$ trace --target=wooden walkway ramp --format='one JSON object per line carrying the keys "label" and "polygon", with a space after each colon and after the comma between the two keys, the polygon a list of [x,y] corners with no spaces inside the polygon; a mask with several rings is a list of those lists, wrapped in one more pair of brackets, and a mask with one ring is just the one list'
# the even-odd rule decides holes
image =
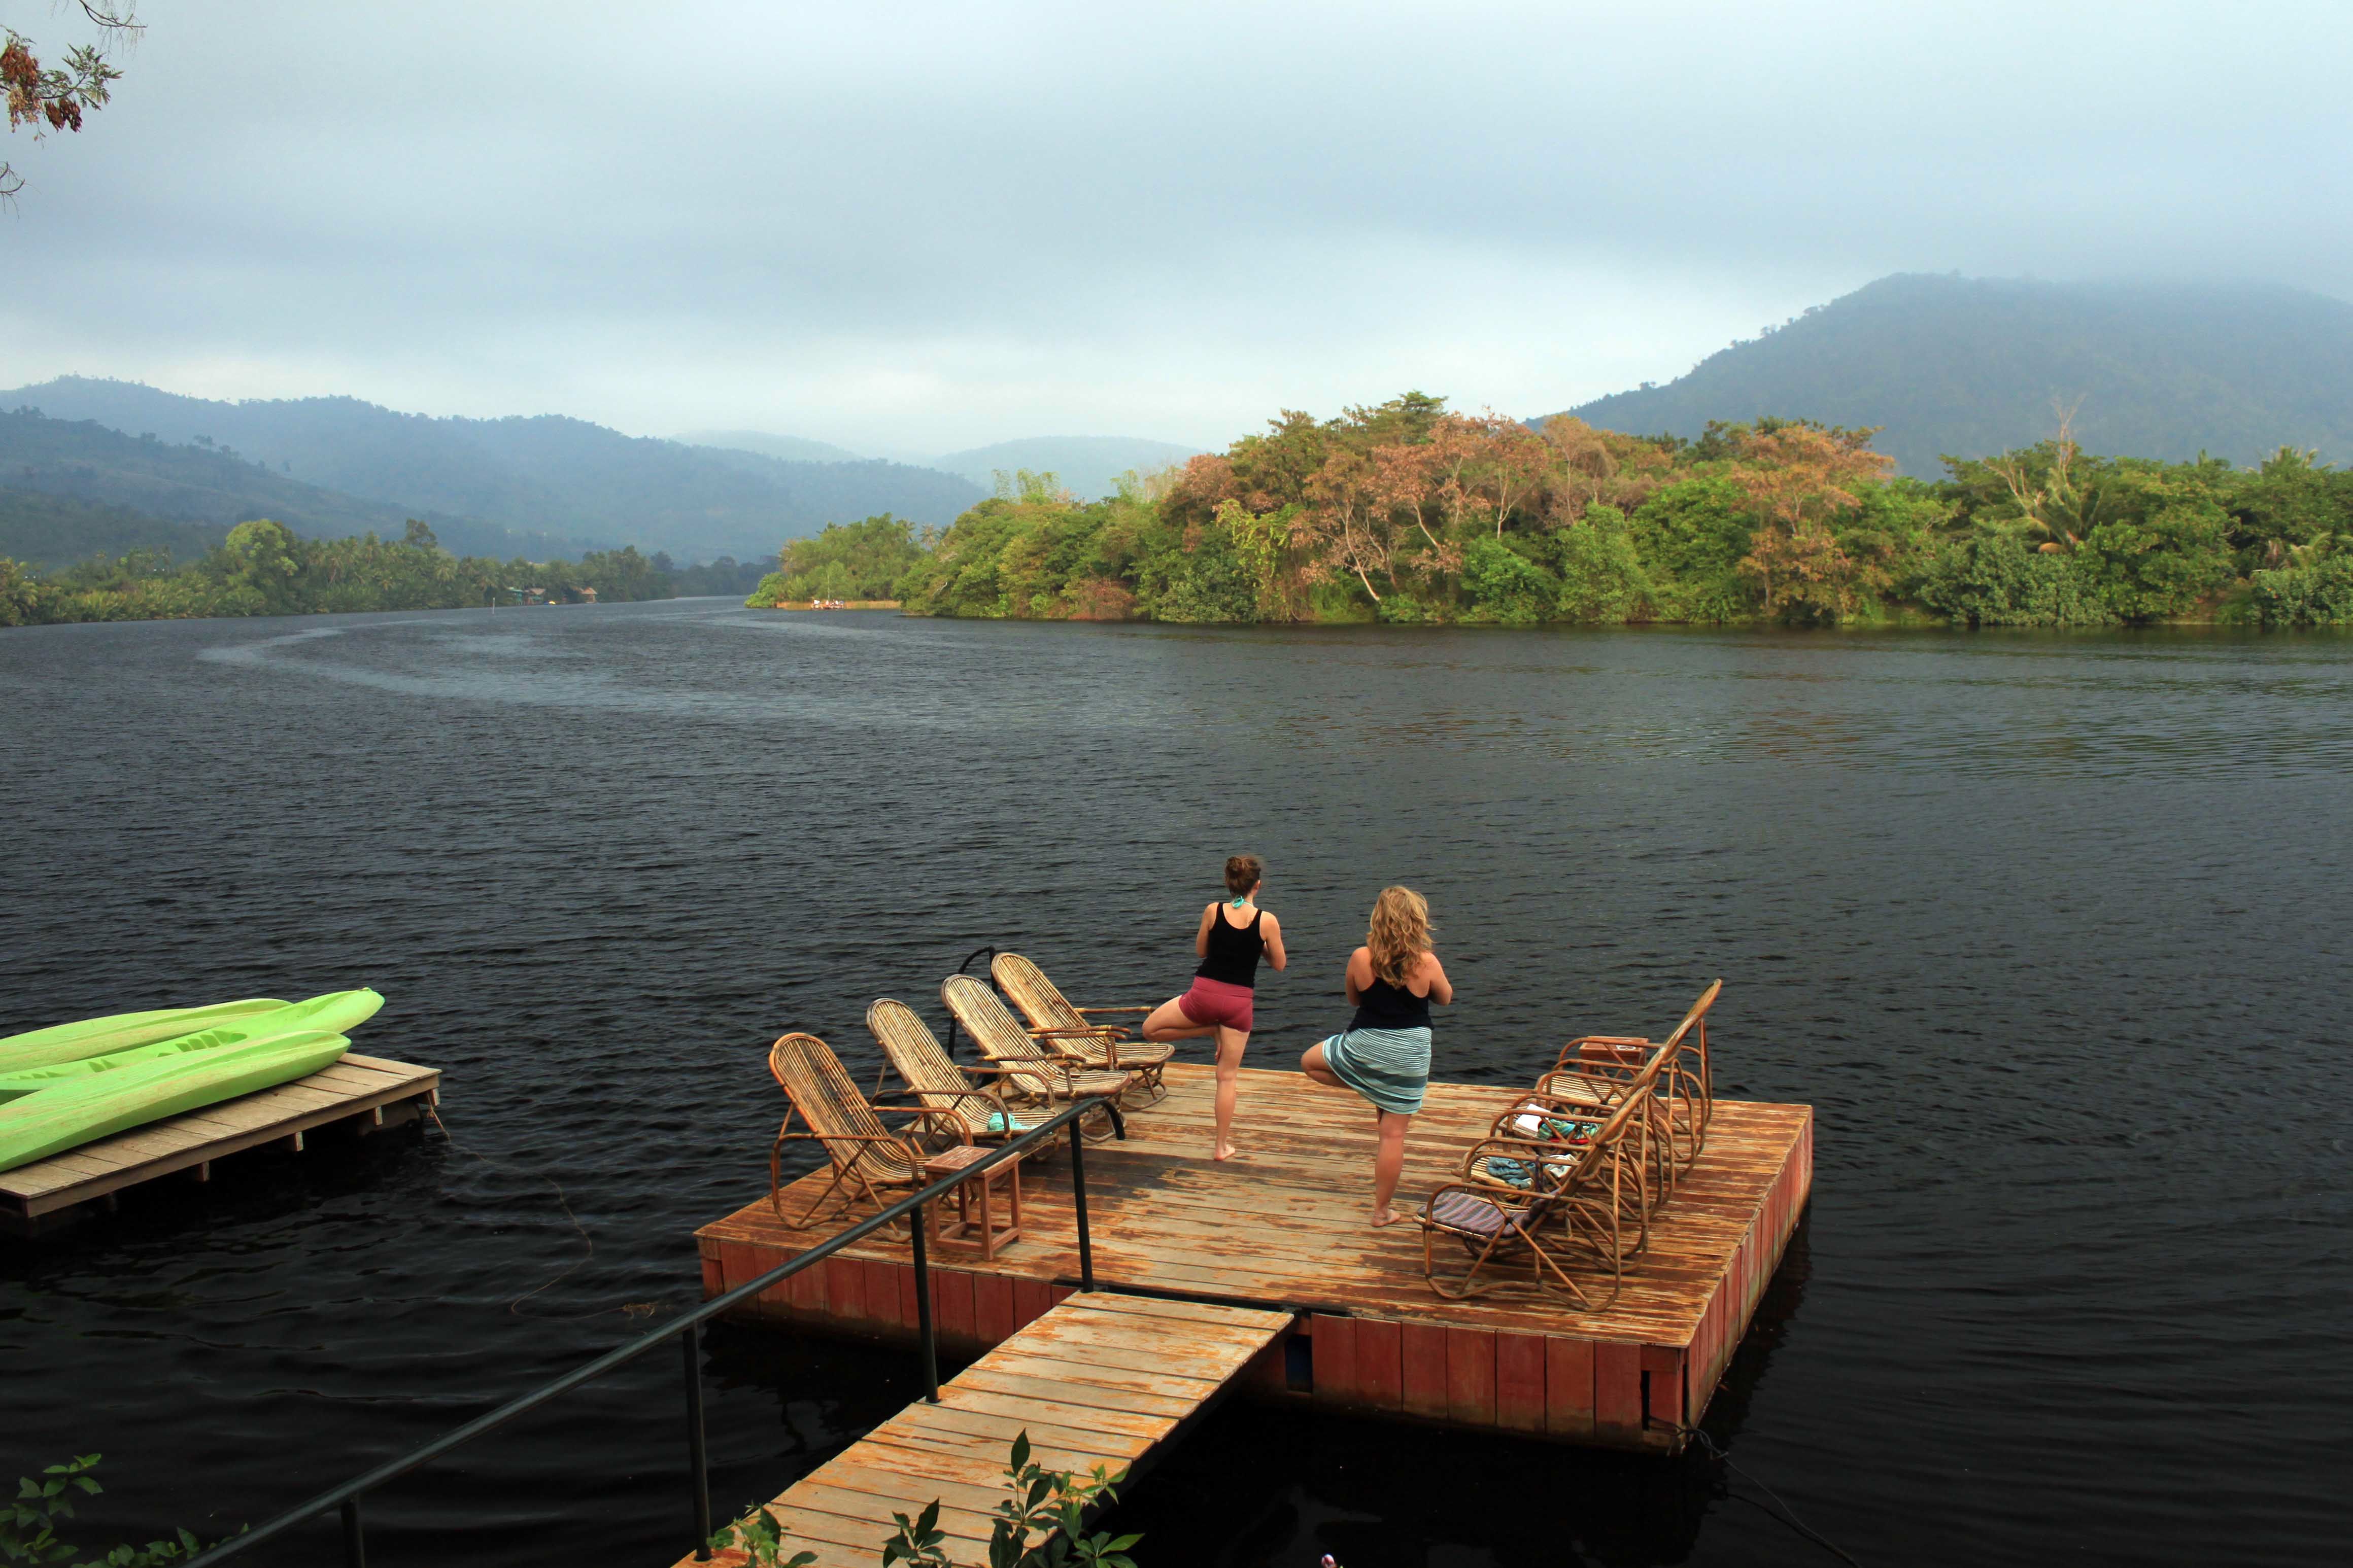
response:
{"label": "wooden walkway ramp", "polygon": [[784,1555],[814,1551],[818,1568],[873,1568],[894,1529],[893,1512],[913,1514],[936,1498],[947,1550],[958,1564],[986,1564],[992,1509],[1004,1499],[1008,1455],[1017,1435],[1028,1432],[1037,1464],[1082,1474],[1102,1464],[1115,1472],[1130,1469],[1208,1406],[1244,1369],[1293,1327],[1293,1313],[1098,1292],[1068,1297],[941,1387],[939,1405],[916,1402],[783,1493],[770,1505],[791,1540]]}

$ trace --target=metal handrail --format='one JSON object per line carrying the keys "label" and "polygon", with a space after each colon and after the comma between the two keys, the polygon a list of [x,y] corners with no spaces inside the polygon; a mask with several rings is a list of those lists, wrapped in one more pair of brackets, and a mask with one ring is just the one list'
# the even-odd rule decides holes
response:
{"label": "metal handrail", "polygon": [[[712,1299],[674,1323],[649,1332],[421,1446],[200,1552],[185,1568],[207,1568],[333,1510],[341,1512],[346,1568],[364,1568],[364,1542],[359,1506],[362,1496],[612,1370],[633,1361],[676,1335],[685,1359],[690,1461],[696,1524],[694,1555],[707,1561],[712,1527],[702,1409],[700,1342],[702,1324],[810,1266],[863,1239],[1099,1110],[1110,1117],[1117,1138],[1125,1139],[1124,1122],[1115,1104],[1104,1097],[1084,1097],[955,1173],[906,1197],[750,1281]],[[937,1404],[937,1362],[930,1300],[925,1216],[918,1212],[911,1228],[926,1400]],[[1082,1290],[1093,1289],[1092,1258],[1084,1189],[1083,1138],[1073,1125],[1069,1141]]]}

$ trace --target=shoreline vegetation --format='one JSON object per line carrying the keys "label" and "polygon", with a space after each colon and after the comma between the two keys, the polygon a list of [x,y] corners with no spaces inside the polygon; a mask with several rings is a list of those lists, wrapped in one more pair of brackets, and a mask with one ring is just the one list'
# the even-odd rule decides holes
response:
{"label": "shoreline vegetation", "polygon": [[2280,626],[2353,624],[2353,476],[2284,446],[2254,469],[2210,458],[2182,463],[2085,454],[2063,413],[2052,439],[1989,459],[1948,459],[1942,481],[1895,478],[1865,429],[1774,419],[1709,425],[1700,439],[1621,435],[1561,415],[1535,428],[1496,416],[1463,416],[1435,397],[1413,393],[1326,421],[1287,410],[1262,433],[1151,476],[1129,475],[1113,498],[1080,503],[1046,473],[999,474],[997,493],[939,531],[879,516],[789,543],[747,602],[898,599],[910,616],[1243,624],[1632,624],[2095,626],[2189,623]]}
{"label": "shoreline vegetation", "polygon": [[668,573],[632,547],[584,553],[579,562],[501,562],[486,557],[458,557],[442,549],[430,527],[412,519],[400,541],[382,541],[374,534],[331,540],[305,540],[277,521],[261,520],[237,523],[221,545],[186,565],[176,563],[168,549],[139,550],[111,560],[100,557],[46,576],[0,556],[0,626],[58,623],[470,607],[501,605],[635,601],[674,596],[676,585]]}
{"label": "shoreline vegetation", "polygon": [[[1558,415],[1536,428],[1493,414],[1470,417],[1418,391],[1324,420],[1290,410],[1220,453],[1122,481],[1115,496],[1082,503],[1048,473],[998,474],[997,492],[939,530],[883,514],[789,542],[744,603],[763,608],[832,602],[930,616],[1199,624],[1694,625],[2098,626],[2192,624],[2288,626],[2353,625],[2353,476],[2285,446],[2253,469],[2207,457],[2185,463],[2085,454],[2063,414],[2051,440],[1989,458],[1947,458],[1941,481],[1894,477],[1870,430],[1775,419],[1709,425],[1699,439],[1627,436]],[[153,548],[44,574],[0,557],[0,625],[668,599],[682,592],[740,592],[749,572],[730,559],[680,573],[630,546],[544,563],[453,556],[417,521],[401,538],[303,539],[275,521],[250,521],[192,563]]]}

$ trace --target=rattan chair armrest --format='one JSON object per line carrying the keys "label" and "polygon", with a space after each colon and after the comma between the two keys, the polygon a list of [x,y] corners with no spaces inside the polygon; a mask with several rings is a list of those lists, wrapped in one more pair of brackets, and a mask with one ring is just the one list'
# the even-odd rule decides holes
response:
{"label": "rattan chair armrest", "polygon": [[1066,1037],[1109,1037],[1125,1032],[1116,1026],[1094,1026],[1084,1027],[1032,1027],[1026,1031],[1031,1037],[1041,1039]]}
{"label": "rattan chair armrest", "polygon": [[1148,1014],[1155,1010],[1152,1005],[1137,1006],[1099,1007],[1074,1007],[1074,1011],[1083,1016],[1100,1013],[1139,1014]]}
{"label": "rattan chair armrest", "polygon": [[[969,1126],[956,1111],[923,1106],[916,1113],[923,1118],[941,1122],[945,1131],[952,1133],[957,1142],[969,1145],[972,1142]],[[922,1163],[920,1152],[909,1144],[909,1152],[915,1155],[918,1166]]]}
{"label": "rattan chair armrest", "polygon": [[[1588,1036],[1574,1038],[1560,1048],[1552,1070],[1562,1070],[1574,1061],[1608,1062],[1611,1065],[1639,1065],[1626,1063],[1621,1052],[1629,1048],[1646,1050],[1653,1044],[1647,1037]],[[1587,1058],[1582,1054],[1587,1046],[1605,1046],[1612,1048],[1611,1058]]]}
{"label": "rattan chair armrest", "polygon": [[[1472,1145],[1465,1153],[1459,1167],[1461,1179],[1477,1179],[1472,1167],[1484,1158],[1503,1158],[1524,1163],[1574,1165],[1588,1152],[1593,1145],[1509,1138],[1484,1140]],[[1531,1188],[1513,1187],[1514,1191],[1529,1194]]]}
{"label": "rattan chair armrest", "polygon": [[941,1089],[927,1089],[916,1091],[925,1096],[958,1100],[978,1100],[990,1104],[1000,1104],[997,1097],[984,1090],[965,1089],[954,1090]]}
{"label": "rattan chair armrest", "polygon": [[876,1134],[845,1133],[799,1133],[780,1135],[778,1142],[802,1140],[808,1140],[825,1142],[852,1142],[904,1145],[903,1137],[891,1133]]}

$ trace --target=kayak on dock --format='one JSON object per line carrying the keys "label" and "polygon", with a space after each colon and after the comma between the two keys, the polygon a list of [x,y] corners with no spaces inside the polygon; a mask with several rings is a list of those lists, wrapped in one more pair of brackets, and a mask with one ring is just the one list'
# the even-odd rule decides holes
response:
{"label": "kayak on dock", "polygon": [[306,1076],[339,1061],[350,1046],[345,1036],[319,1029],[303,1029],[136,1063],[111,1071],[72,1078],[0,1105],[0,1172],[160,1119],[211,1105]]}
{"label": "kayak on dock", "polygon": [[[370,988],[319,995],[298,1004],[245,1002],[100,1019],[13,1037],[7,1044],[38,1041],[29,1055],[49,1058],[38,1066],[0,1066],[0,1172],[148,1122],[276,1086],[322,1069],[340,1059],[349,1047],[347,1032],[374,1016],[385,999]],[[153,1039],[157,1028],[209,1021],[214,1025]]]}
{"label": "kayak on dock", "polygon": [[280,999],[260,998],[192,1007],[144,1011],[99,1017],[0,1037],[0,1075],[114,1052],[163,1041],[290,1005]]}

